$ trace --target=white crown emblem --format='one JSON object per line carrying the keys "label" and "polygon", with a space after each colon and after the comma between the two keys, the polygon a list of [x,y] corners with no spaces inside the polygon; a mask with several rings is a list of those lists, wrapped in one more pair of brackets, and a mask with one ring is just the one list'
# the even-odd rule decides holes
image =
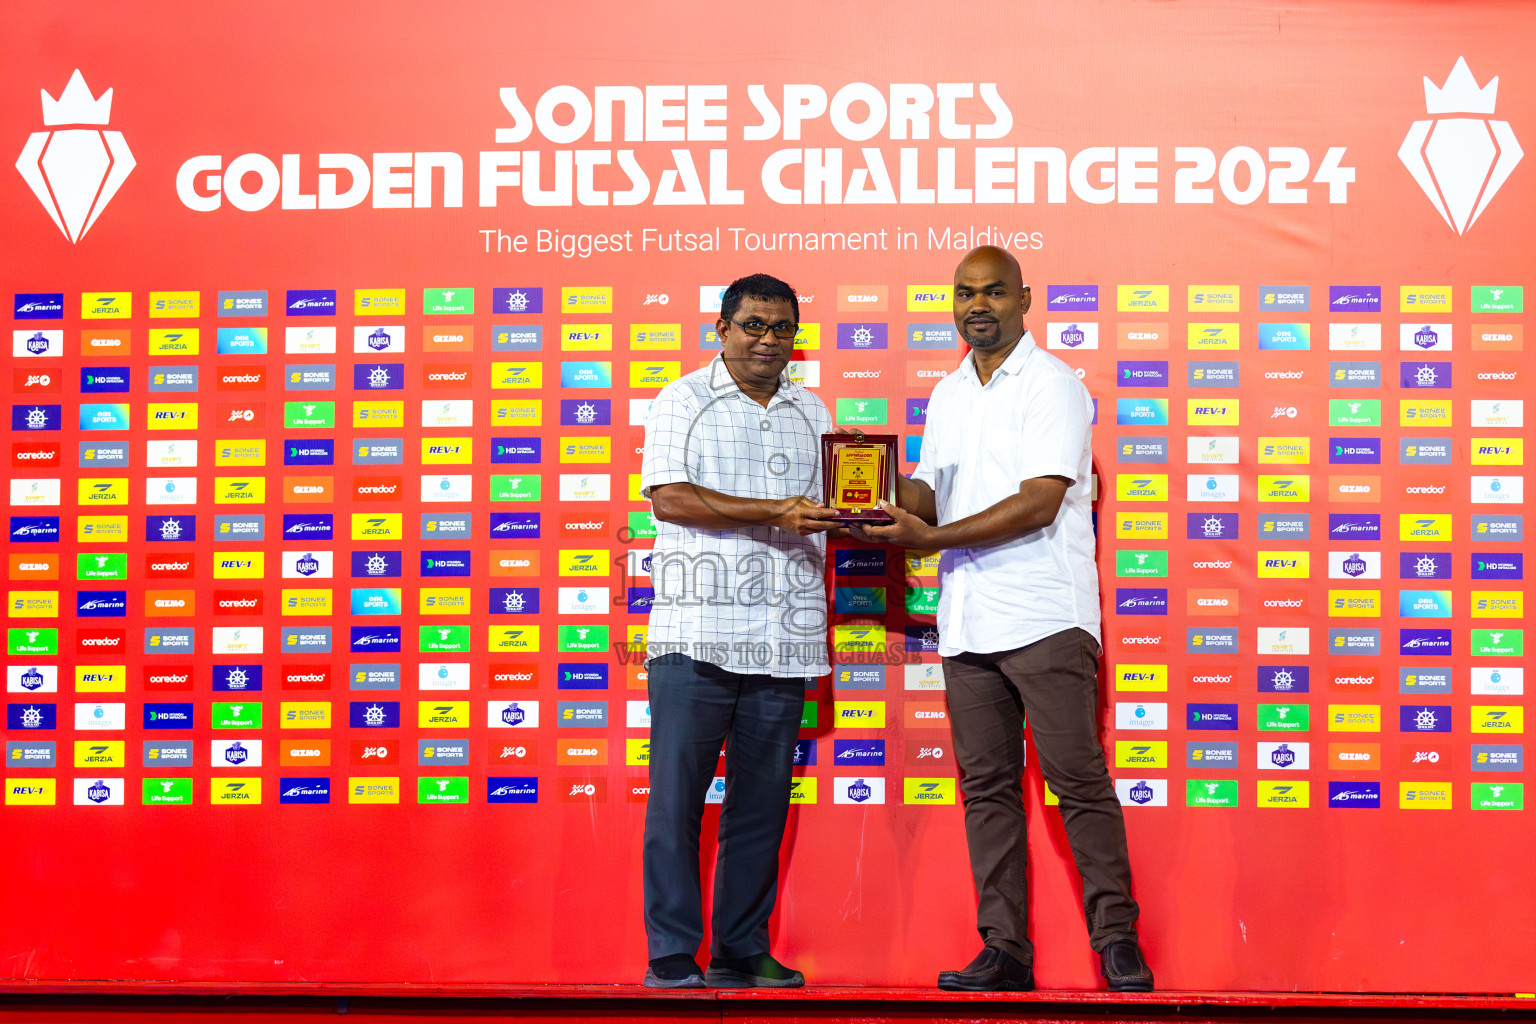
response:
{"label": "white crown emblem", "polygon": [[[1397,154],[1435,208],[1458,235],[1464,234],[1475,222],[1524,155],[1507,121],[1484,120],[1480,117],[1452,116],[1441,119],[1414,121]],[[1486,86],[1479,88],[1463,56],[1459,58],[1443,86],[1437,88],[1428,77],[1423,78],[1426,112],[1430,115],[1493,115],[1497,98],[1498,76],[1491,78]]]}
{"label": "white crown emblem", "polygon": [[[122,134],[93,127],[72,127],[61,130],[36,132],[30,135],[15,165],[51,218],[71,242],[77,242],[91,227],[137,164]],[[41,89],[43,120],[45,126],[105,126],[109,121],[113,90],[109,88],[98,98],[94,97],[77,68],[57,100]]]}
{"label": "white crown emblem", "polygon": [[108,88],[99,98],[93,97],[80,71],[76,69],[57,100],[53,99],[46,90],[40,90],[44,125],[51,126],[85,124],[103,126],[109,123],[113,89]]}
{"label": "white crown emblem", "polygon": [[1497,96],[1498,76],[1493,77],[1486,86],[1479,88],[1465,60],[1461,56],[1447,78],[1443,87],[1436,87],[1429,77],[1423,77],[1426,112],[1433,115],[1458,113],[1494,114]]}

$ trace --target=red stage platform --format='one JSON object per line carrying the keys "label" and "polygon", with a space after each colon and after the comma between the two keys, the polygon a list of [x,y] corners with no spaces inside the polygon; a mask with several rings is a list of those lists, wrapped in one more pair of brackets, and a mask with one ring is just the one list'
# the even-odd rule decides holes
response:
{"label": "red stage platform", "polygon": [[1496,1020],[1536,1022],[1536,997],[1509,995],[1173,992],[1137,994],[1061,990],[992,994],[944,993],[935,989],[817,987],[788,991],[750,990],[651,991],[638,986],[509,986],[279,985],[243,986],[238,993],[216,984],[116,985],[109,983],[16,985],[0,987],[0,1024],[64,1024],[163,1022],[196,1024],[237,1015],[247,1020],[291,1024],[343,1016],[399,1022],[449,1020],[462,1023],[505,1020],[546,1021],[733,1022],[858,1022],[1083,1021],[1098,1024],[1169,1021],[1232,1024],[1251,1020],[1282,1024],[1348,1020],[1451,1022]]}

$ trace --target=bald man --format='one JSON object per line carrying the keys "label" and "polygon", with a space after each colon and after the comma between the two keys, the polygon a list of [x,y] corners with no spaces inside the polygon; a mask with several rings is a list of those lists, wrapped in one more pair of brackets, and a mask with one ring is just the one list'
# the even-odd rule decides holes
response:
{"label": "bald man", "polygon": [[1098,738],[1099,595],[1090,499],[1092,401],[1071,367],[1037,347],[1023,324],[1032,299],[1015,257],[998,247],[981,247],[968,254],[954,273],[954,320],[972,352],[932,391],[918,471],[898,481],[898,508],[881,502],[896,520],[890,526],[856,529],[861,538],[921,550],[942,550],[938,624],[949,714],[961,779],[969,854],[978,898],[978,927],[984,948],[967,968],[938,975],[941,990],[1033,990],[1033,947],[1028,939],[1023,724],[1027,716],[1044,777],[1056,796],[1082,884],[1091,945],[1100,954],[1102,973],[1113,991],[1151,991],[1154,979],[1139,949],[1123,816]]}

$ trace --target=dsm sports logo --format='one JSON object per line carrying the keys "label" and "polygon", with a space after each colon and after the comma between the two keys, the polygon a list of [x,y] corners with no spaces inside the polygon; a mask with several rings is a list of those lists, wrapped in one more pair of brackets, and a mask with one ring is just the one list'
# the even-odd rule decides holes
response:
{"label": "dsm sports logo", "polygon": [[1480,89],[1463,56],[1459,58],[1442,86],[1437,88],[1427,76],[1423,79],[1426,112],[1431,118],[1414,122],[1398,151],[1399,158],[1443,219],[1461,236],[1473,225],[1521,159],[1524,154],[1508,122],[1482,118],[1495,112],[1499,77],[1495,76]]}
{"label": "dsm sports logo", "polygon": [[121,132],[100,130],[109,123],[113,89],[108,89],[98,98],[93,96],[79,69],[75,70],[57,101],[43,89],[41,93],[43,123],[49,130],[31,133],[15,166],[58,228],[75,244],[92,226],[137,164]]}

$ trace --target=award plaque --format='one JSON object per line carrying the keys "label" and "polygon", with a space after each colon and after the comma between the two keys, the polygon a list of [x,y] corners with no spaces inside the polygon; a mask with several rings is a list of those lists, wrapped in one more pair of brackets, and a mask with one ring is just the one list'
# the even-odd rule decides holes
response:
{"label": "award plaque", "polygon": [[839,512],[838,522],[882,524],[893,522],[893,517],[876,506],[881,499],[894,504],[896,500],[895,476],[897,436],[887,434],[846,434],[830,433],[822,435],[823,490],[825,503]]}

